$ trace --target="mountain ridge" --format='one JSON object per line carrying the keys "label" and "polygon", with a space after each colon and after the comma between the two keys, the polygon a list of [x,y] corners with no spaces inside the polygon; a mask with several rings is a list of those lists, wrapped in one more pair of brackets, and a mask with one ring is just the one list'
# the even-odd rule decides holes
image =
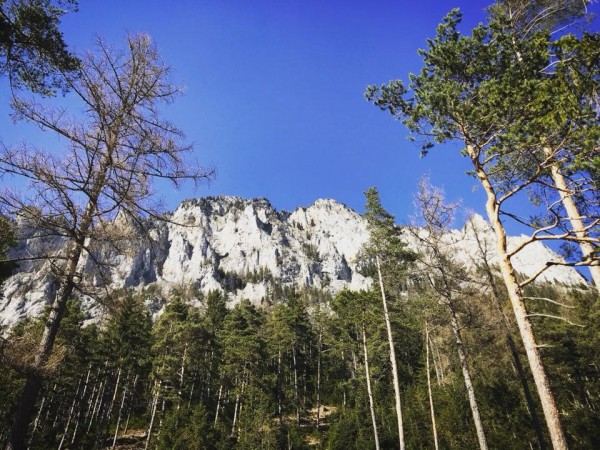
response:
{"label": "mountain ridge", "polygon": [[[249,199],[233,196],[219,196],[184,200],[168,217],[168,222],[145,218],[150,239],[132,241],[121,254],[106,248],[99,249],[112,262],[108,268],[97,268],[91,258],[85,258],[80,265],[81,272],[91,287],[100,288],[109,283],[111,289],[131,288],[140,290],[153,285],[166,292],[180,286],[193,286],[205,293],[215,289],[225,292],[231,305],[245,298],[257,304],[267,297],[273,281],[289,286],[323,289],[333,295],[343,289],[357,290],[369,288],[372,280],[360,273],[358,255],[368,236],[365,219],[349,207],[332,199],[319,199],[307,207],[298,207],[294,211],[276,210],[266,198]],[[10,325],[23,318],[39,314],[47,300],[53,296],[52,267],[47,263],[24,263],[16,274],[5,281],[0,306],[0,325]],[[471,233],[466,226],[459,230],[452,230],[447,237],[457,263],[473,268],[478,265],[473,234],[477,230],[488,248],[491,264],[494,259],[493,231],[481,216],[475,216]],[[528,277],[540,265],[559,256],[539,242],[525,248],[515,260],[517,269]],[[585,283],[584,278],[574,269],[566,267],[551,267],[539,280],[573,286]],[[34,235],[10,255],[16,258],[26,256],[39,242]],[[84,304],[92,317],[100,311],[91,299],[84,296]],[[59,251],[63,241],[44,243],[53,251]],[[509,237],[509,244],[516,245],[522,237]],[[409,246],[417,248],[416,240],[407,235]],[[122,226],[137,226],[126,221]]]}

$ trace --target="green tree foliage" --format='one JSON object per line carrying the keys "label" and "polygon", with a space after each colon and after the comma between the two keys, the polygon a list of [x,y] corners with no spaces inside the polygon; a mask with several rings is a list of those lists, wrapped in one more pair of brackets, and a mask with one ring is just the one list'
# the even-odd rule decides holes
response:
{"label": "green tree foliage", "polygon": [[64,77],[75,75],[79,66],[79,59],[69,51],[59,27],[62,15],[77,8],[77,0],[1,0],[0,5],[0,73],[8,77],[11,88],[16,89],[24,87],[33,92],[45,95],[53,95],[57,89],[64,90],[68,87]]}
{"label": "green tree foliage", "polygon": [[17,243],[16,234],[13,223],[4,216],[0,215],[0,283],[9,276],[14,268],[14,264],[6,261],[8,250]]}
{"label": "green tree foliage", "polygon": [[128,292],[121,301],[116,311],[110,318],[103,333],[104,348],[113,365],[118,366],[136,373],[141,373],[148,370],[151,357],[151,350],[153,341],[152,330],[152,320],[142,297]]}
{"label": "green tree foliage", "polygon": [[416,257],[415,253],[410,250],[403,238],[402,228],[396,225],[394,216],[385,210],[381,203],[380,196],[376,188],[372,187],[365,192],[366,201],[364,217],[366,221],[369,234],[369,239],[363,250],[364,256],[371,259],[379,258],[386,287],[397,292],[403,287],[398,284],[398,278],[406,277],[406,272]]}
{"label": "green tree foliage", "polygon": [[[548,30],[542,29],[522,39],[511,28],[510,18],[498,17],[473,29],[470,35],[463,35],[457,30],[462,15],[455,9],[445,17],[434,38],[428,40],[428,48],[420,51],[424,63],[420,74],[411,75],[408,87],[400,81],[392,81],[388,85],[367,87],[366,97],[376,105],[398,117],[416,135],[424,137],[422,151],[426,153],[435,143],[458,141],[464,144],[463,154],[471,160],[473,173],[480,182],[486,194],[486,211],[497,238],[497,252],[504,281],[527,354],[553,444],[557,448],[566,449],[567,443],[560,417],[521,290],[547,269],[545,264],[530,278],[519,282],[510,258],[524,247],[536,241],[547,239],[579,243],[583,254],[573,264],[589,264],[596,286],[600,289],[600,271],[596,266],[594,246],[598,241],[594,233],[599,218],[593,181],[590,177],[578,177],[575,183],[564,175],[570,168],[561,161],[570,161],[596,147],[593,128],[588,141],[587,128],[597,127],[596,112],[587,100],[591,97],[586,87],[580,92],[576,82],[574,90],[568,90],[561,75],[573,61],[580,61],[579,57],[560,58],[577,39],[568,34],[552,42]],[[515,248],[508,250],[504,223],[508,218],[531,228],[531,235]],[[533,201],[536,211],[515,209],[520,203],[513,200],[534,192]],[[575,199],[584,199],[592,214],[578,212]],[[580,42],[597,39],[586,34]],[[565,264],[558,260],[550,264]]]}
{"label": "green tree foliage", "polygon": [[[296,294],[262,310],[244,301],[225,311],[223,295],[214,292],[205,297],[191,291],[193,296],[200,295],[197,309],[175,294],[165,296],[165,311],[153,325],[140,295],[124,292],[114,313],[102,324],[83,326],[84,316],[77,302],[69,303],[54,359],[50,360],[28,439],[34,449],[75,448],[110,446],[115,438],[116,446],[143,445],[155,405],[150,447],[161,449],[264,449],[299,448],[360,449],[373,447],[373,434],[366,385],[362,335],[363,325],[366,334],[372,388],[381,448],[398,448],[389,353],[380,300],[375,292],[341,292],[319,311],[305,308],[306,295]],[[421,315],[426,311],[430,326],[431,377],[440,448],[476,448],[477,442],[453,336],[444,319],[445,309],[431,305],[432,292],[414,290],[404,315],[392,316],[401,379],[407,448],[432,448],[431,422],[428,407]],[[600,342],[598,300],[592,293],[540,285],[527,290],[532,302],[542,302],[536,313],[561,316],[582,327],[537,316],[535,325],[543,343],[553,342],[544,350],[549,372],[557,386],[557,397],[574,448],[593,449],[598,445],[595,431],[600,423],[597,348]],[[510,357],[485,294],[473,291],[469,302],[458,308],[480,403],[491,448],[535,447],[535,438]],[[0,436],[5,440],[17,400],[15,393],[23,384],[27,350],[41,330],[44,317],[17,325],[3,343],[0,374]],[[321,358],[321,412],[319,429],[315,418],[317,358]],[[296,392],[292,346],[297,346],[296,365],[298,396]],[[278,341],[281,341],[281,366],[277,368]],[[536,299],[552,298],[570,308]],[[281,381],[282,397],[278,399],[277,378]],[[281,400],[282,414],[277,411]]]}

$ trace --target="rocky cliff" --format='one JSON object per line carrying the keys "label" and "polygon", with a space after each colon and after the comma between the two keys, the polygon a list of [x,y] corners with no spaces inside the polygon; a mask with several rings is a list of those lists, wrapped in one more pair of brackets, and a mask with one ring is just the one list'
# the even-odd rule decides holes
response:
{"label": "rocky cliff", "polygon": [[[110,284],[111,288],[143,288],[154,285],[164,292],[177,287],[192,285],[204,292],[217,289],[225,291],[232,304],[245,297],[257,303],[266,296],[273,281],[295,287],[310,286],[334,293],[344,288],[355,290],[368,288],[372,280],[359,273],[357,263],[359,251],[367,239],[366,223],[359,214],[334,200],[318,200],[309,207],[297,209],[291,213],[275,210],[266,199],[247,200],[237,197],[216,197],[184,201],[165,221],[147,220],[150,239],[131,240],[126,251],[115,251],[107,247],[101,250],[111,265],[100,271],[90,258],[82,262],[81,272],[90,285]],[[19,273],[5,281],[0,308],[0,324],[10,324],[21,318],[39,313],[48,298],[53,295],[52,270],[50,263],[22,263]],[[479,262],[482,246],[493,264],[493,232],[481,217],[475,217],[468,226],[447,235],[457,263],[475,267]],[[559,256],[539,242],[527,247],[515,259],[518,270],[525,275],[532,275],[542,264]],[[577,286],[585,281],[574,268],[552,267],[539,280]],[[27,239],[13,252],[15,257],[29,255],[35,239]],[[48,246],[58,252],[63,243],[57,239]],[[93,303],[88,299],[90,310],[94,311]],[[514,237],[511,242],[516,243],[522,238]],[[412,246],[416,247],[413,239],[408,238]],[[475,240],[475,230],[480,238]]]}

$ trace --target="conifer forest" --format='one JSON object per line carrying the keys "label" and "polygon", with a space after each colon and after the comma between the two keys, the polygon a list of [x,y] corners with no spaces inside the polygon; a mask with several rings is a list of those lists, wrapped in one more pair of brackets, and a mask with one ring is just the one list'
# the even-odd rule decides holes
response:
{"label": "conifer forest", "polygon": [[[82,449],[245,449],[249,450],[308,449],[479,449],[600,450],[600,33],[591,31],[588,0],[500,0],[485,6],[485,21],[466,30],[460,9],[449,10],[418,53],[422,65],[416,73],[399,73],[396,80],[364,80],[366,106],[405,131],[425,160],[436,151],[459,152],[469,167],[465,179],[479,188],[485,218],[471,216],[458,232],[455,223],[465,212],[424,174],[414,189],[412,217],[398,218],[387,210],[376,187],[365,190],[361,215],[328,199],[292,213],[275,211],[264,198],[247,201],[235,197],[189,200],[171,214],[160,204],[161,190],[191,184],[201,189],[217,175],[209,164],[197,163],[193,149],[180,127],[163,116],[164,108],[182,94],[157,46],[148,34],[130,34],[118,45],[97,37],[95,47],[76,53],[61,33],[63,15],[77,17],[77,0],[0,0],[0,86],[9,93],[12,120],[41,130],[65,145],[60,152],[31,144],[0,141],[0,211],[0,444],[5,450]],[[168,272],[189,272],[196,263],[196,280],[166,283]],[[243,236],[254,253],[227,244],[232,236]],[[198,242],[184,239],[199,232]],[[16,189],[9,180],[24,180]]]}

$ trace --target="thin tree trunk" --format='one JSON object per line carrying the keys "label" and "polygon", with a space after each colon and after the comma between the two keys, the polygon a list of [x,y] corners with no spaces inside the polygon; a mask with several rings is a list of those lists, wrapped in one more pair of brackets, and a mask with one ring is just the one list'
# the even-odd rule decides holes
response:
{"label": "thin tree trunk", "polygon": [[370,410],[375,443],[375,449],[378,450],[380,449],[379,439],[375,411],[374,401],[371,387],[368,352],[367,347],[366,333],[364,325],[362,327],[362,339],[364,356],[365,366],[365,371],[367,390],[369,401]]}
{"label": "thin tree trunk", "polygon": [[73,417],[81,384],[81,378],[80,378],[72,404],[69,413],[67,422],[60,442],[57,450],[61,450],[68,432],[69,427]]}
{"label": "thin tree trunk", "polygon": [[194,391],[197,377],[195,374],[194,379],[194,380],[192,383],[188,400],[187,408],[190,409]]}
{"label": "thin tree trunk", "polygon": [[104,393],[107,383],[106,379],[105,381],[102,381],[93,407],[88,426],[87,431],[88,432],[90,431],[93,424],[95,418],[99,412],[103,403]]}
{"label": "thin tree trunk", "polygon": [[126,398],[128,393],[128,388],[129,382],[127,381],[124,387],[122,396],[122,400],[119,409],[117,418],[117,422],[115,428],[115,432],[113,440],[112,447],[110,448],[115,448],[122,416],[122,412],[124,407]]}
{"label": "thin tree trunk", "polygon": [[147,450],[149,443],[151,439],[153,426],[155,418],[158,402],[160,391],[160,381],[155,384],[155,392],[152,403],[150,423],[148,428],[146,441],[145,445],[144,450]]}
{"label": "thin tree trunk", "polygon": [[473,384],[471,379],[463,343],[455,311],[452,305],[448,304],[451,314],[451,324],[456,343],[458,353],[464,380],[467,392],[478,439],[480,448],[482,450],[487,450],[488,448],[485,434],[476,398]]}
{"label": "thin tree trunk", "polygon": [[321,363],[322,341],[322,326],[319,329],[318,351],[317,360],[317,375],[316,398],[316,405],[317,409],[316,424],[316,429],[318,433],[320,426],[320,401],[321,379]]}
{"label": "thin tree trunk", "polygon": [[240,401],[240,393],[238,392],[236,396],[234,411],[234,415],[232,423],[231,434],[232,438],[236,435],[235,430],[237,423],[238,413],[238,409]]}
{"label": "thin tree trunk", "polygon": [[135,393],[135,389],[137,384],[138,379],[138,375],[136,373],[132,387],[132,394],[130,397],[127,415],[127,417],[124,429],[123,434],[127,434],[128,428],[131,412],[133,405]]}
{"label": "thin tree trunk", "polygon": [[405,446],[403,424],[401,404],[399,380],[397,361],[395,353],[395,348],[392,331],[391,322],[388,309],[387,300],[383,283],[379,256],[377,254],[375,258],[376,263],[378,278],[382,299],[389,347],[389,357],[392,368],[392,375],[395,398],[395,404],[398,428],[400,450],[405,450]]}
{"label": "thin tree trunk", "polygon": [[550,383],[546,374],[539,349],[534,336],[532,325],[527,312],[520,286],[517,280],[516,272],[508,255],[507,240],[503,225],[500,219],[499,207],[496,194],[486,173],[481,166],[473,147],[467,144],[467,151],[472,160],[478,177],[483,186],[487,196],[486,209],[488,217],[496,235],[497,245],[497,254],[500,261],[500,266],[503,279],[506,285],[518,328],[520,332],[541,403],[545,418],[550,434],[554,450],[567,450],[568,446],[554,397],[551,390]]}
{"label": "thin tree trunk", "polygon": [[430,406],[430,411],[432,423],[432,428],[434,443],[435,450],[439,449],[437,433],[437,429],[435,415],[433,399],[431,383],[430,374],[429,341],[429,331],[427,321],[425,323],[425,333],[426,355],[426,370],[427,378],[428,394]]}
{"label": "thin tree trunk", "polygon": [[488,446],[476,398],[473,384],[471,379],[465,350],[456,313],[453,302],[450,285],[443,270],[440,270],[444,285],[445,295],[445,302],[450,314],[452,331],[454,336],[464,381],[468,396],[469,402],[478,439],[480,450],[487,450]]}
{"label": "thin tree trunk", "polygon": [[162,430],[162,426],[164,418],[165,408],[165,398],[163,397],[162,399],[160,415],[159,416],[159,424],[158,424],[156,437],[157,441],[156,448],[158,448],[159,442],[158,440],[160,436],[160,434]]}
{"label": "thin tree trunk", "polygon": [[248,380],[248,376],[245,372],[242,382],[241,391],[239,399],[239,407],[237,417],[238,428],[237,433],[238,437],[240,435],[241,423],[241,415],[244,404],[245,397],[244,396],[245,389],[247,385]]}
{"label": "thin tree trunk", "polygon": [[218,395],[218,399],[216,407],[214,423],[214,426],[216,426],[218,422],[219,413],[221,405],[222,396],[223,384],[221,383],[219,388]]}
{"label": "thin tree trunk", "polygon": [[176,411],[179,412],[182,400],[183,392],[184,381],[185,367],[185,363],[187,352],[187,348],[188,344],[186,343],[184,347],[184,352],[183,354],[181,366],[179,374],[179,381],[178,400],[177,404]]}
{"label": "thin tree trunk", "polygon": [[91,371],[91,363],[90,363],[84,384],[83,391],[81,397],[81,402],[78,408],[77,412],[77,416],[75,422],[75,428],[74,428],[70,443],[73,444],[75,441],[79,427],[79,423],[82,418],[81,416],[82,414],[83,408],[85,401],[86,395],[88,388]]}
{"label": "thin tree trunk", "polygon": [[279,422],[280,429],[283,426],[282,403],[282,389],[281,372],[281,368],[282,352],[280,346],[278,349],[276,382],[277,386],[276,385],[277,393],[277,411]]}
{"label": "thin tree trunk", "polygon": [[120,366],[117,373],[117,378],[114,389],[109,408],[107,413],[107,417],[106,420],[107,424],[110,424],[110,420],[114,406],[114,404],[116,400],[121,377],[122,369]]}
{"label": "thin tree trunk", "polygon": [[296,419],[298,426],[300,423],[300,407],[299,403],[298,384],[297,366],[296,349],[294,344],[292,347],[293,366],[294,380],[294,392],[296,412]]}
{"label": "thin tree trunk", "polygon": [[33,429],[30,436],[29,445],[31,445],[32,440],[36,430],[39,424],[44,405],[45,403],[46,397],[45,395],[42,399],[40,406],[38,410],[38,414],[36,416],[34,423]]}
{"label": "thin tree trunk", "polygon": [[[430,336],[429,340],[429,344],[431,347],[432,357],[434,368],[436,374],[436,378],[438,386],[440,385],[443,380],[444,376],[443,375],[442,364],[438,353],[437,358],[436,360],[436,349]],[[438,367],[439,364],[439,369]]]}

